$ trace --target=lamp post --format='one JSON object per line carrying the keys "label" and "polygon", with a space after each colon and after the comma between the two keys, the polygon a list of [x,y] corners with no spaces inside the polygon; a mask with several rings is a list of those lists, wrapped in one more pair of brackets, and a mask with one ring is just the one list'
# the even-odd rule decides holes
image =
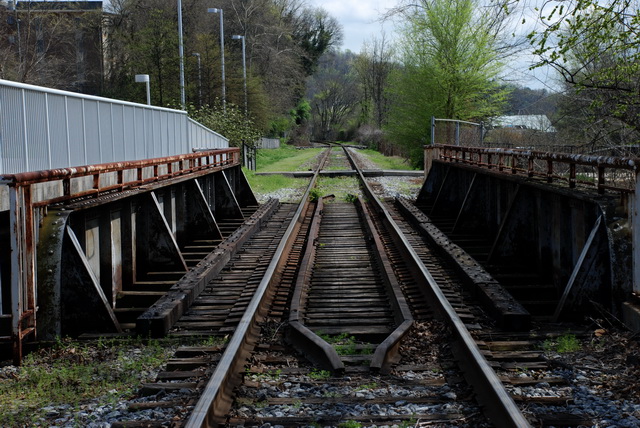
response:
{"label": "lamp post", "polygon": [[221,51],[222,89],[222,95],[223,113],[226,114],[226,100],[225,77],[224,49],[224,40],[223,17],[223,10],[218,8],[209,8],[206,10],[210,13],[220,13],[220,41]]}
{"label": "lamp post", "polygon": [[135,77],[135,82],[140,83],[145,83],[146,85],[146,91],[147,105],[151,105],[150,96],[150,79],[148,74],[136,74]]}
{"label": "lamp post", "polygon": [[201,57],[199,53],[192,53],[193,56],[196,56],[197,60],[198,72],[198,87],[199,103],[199,107],[202,107],[202,96],[201,75]]}
{"label": "lamp post", "polygon": [[182,0],[177,0],[178,22],[179,44],[180,73],[180,89],[181,105],[184,110],[186,106],[185,88],[184,73],[184,55],[183,40],[182,17]]}
{"label": "lamp post", "polygon": [[248,114],[247,91],[247,86],[246,63],[245,39],[245,37],[241,35],[233,35],[231,39],[238,40],[242,40],[242,62],[243,68],[244,90],[244,104],[245,116],[249,115]]}

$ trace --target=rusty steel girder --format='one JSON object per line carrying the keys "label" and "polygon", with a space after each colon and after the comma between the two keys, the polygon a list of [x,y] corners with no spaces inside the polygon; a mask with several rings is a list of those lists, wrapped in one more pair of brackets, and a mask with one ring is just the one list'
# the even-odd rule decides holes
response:
{"label": "rusty steel girder", "polygon": [[[9,262],[5,264],[3,276],[11,279],[0,283],[0,303],[4,299],[5,312],[0,306],[0,316],[7,319],[6,301],[10,300],[11,333],[7,334],[0,333],[0,341],[12,341],[14,363],[19,364],[22,358],[24,339],[36,335],[37,276],[56,275],[55,269],[40,266],[39,260],[56,255],[60,250],[47,247],[46,252],[41,254],[36,251],[40,237],[52,242],[69,243],[70,247],[79,248],[70,228],[60,227],[62,217],[66,218],[67,212],[52,224],[46,219],[48,210],[55,205],[69,206],[73,202],[106,195],[114,195],[151,185],[158,186],[170,182],[239,166],[240,151],[237,147],[204,151],[188,154],[143,160],[109,163],[4,175],[0,176],[0,183],[8,187],[9,214],[8,219],[10,229],[7,235],[10,249]],[[91,276],[90,270],[85,269],[84,273],[78,271],[77,275],[86,278]],[[113,313],[105,313],[106,319],[113,318]],[[110,296],[101,295],[101,299],[107,302]],[[102,290],[94,283],[98,296]],[[56,307],[42,310],[57,312]],[[81,264],[87,262],[80,257]]]}
{"label": "rusty steel girder", "polygon": [[[426,156],[430,163],[434,158],[449,162],[456,162],[508,172],[512,174],[523,174],[529,177],[538,177],[545,178],[547,182],[560,181],[566,181],[570,188],[575,188],[577,184],[594,187],[601,194],[608,190],[620,192],[634,192],[630,186],[623,186],[611,180],[608,175],[614,174],[618,171],[628,171],[637,174],[640,159],[636,158],[543,152],[526,149],[516,149],[469,147],[436,144],[431,146],[425,146]],[[579,179],[577,171],[578,167],[589,167],[597,170],[592,180]],[[567,170],[566,174],[559,174],[559,170]],[[546,167],[535,167],[538,163]],[[636,180],[631,180],[634,185]]]}

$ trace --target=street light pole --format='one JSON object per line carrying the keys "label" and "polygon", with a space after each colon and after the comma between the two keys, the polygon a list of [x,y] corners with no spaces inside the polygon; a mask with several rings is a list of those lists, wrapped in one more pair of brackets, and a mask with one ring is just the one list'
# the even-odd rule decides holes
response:
{"label": "street light pole", "polygon": [[150,79],[148,74],[139,74],[135,75],[135,82],[140,83],[145,83],[146,85],[146,93],[147,105],[151,105],[150,96]]}
{"label": "street light pole", "polygon": [[183,39],[182,16],[182,0],[177,0],[178,18],[179,47],[180,71],[180,89],[181,105],[184,110],[186,106],[185,88],[184,69],[184,54]]}
{"label": "street light pole", "polygon": [[202,93],[201,72],[201,58],[199,53],[194,53],[191,55],[196,56],[197,60],[198,72],[198,87],[199,103],[199,107],[202,107]]}
{"label": "street light pole", "polygon": [[238,40],[242,40],[242,62],[243,68],[244,90],[244,102],[245,118],[248,114],[247,89],[247,85],[246,62],[245,39],[245,37],[241,35],[233,35],[231,39]]}
{"label": "street light pole", "polygon": [[225,76],[225,72],[224,49],[224,40],[223,17],[223,10],[218,8],[207,8],[209,13],[220,13],[220,35],[221,57],[222,83],[222,97],[223,113],[226,114],[226,99]]}

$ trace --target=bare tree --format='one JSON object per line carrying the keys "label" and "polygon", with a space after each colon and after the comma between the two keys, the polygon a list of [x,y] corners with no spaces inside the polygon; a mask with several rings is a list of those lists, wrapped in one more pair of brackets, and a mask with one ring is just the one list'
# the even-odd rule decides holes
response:
{"label": "bare tree", "polygon": [[101,71],[101,46],[100,23],[101,11],[81,9],[81,5],[59,4],[23,1],[18,3],[18,7],[5,10],[3,14],[4,22],[8,24],[0,30],[4,35],[5,44],[0,45],[0,49],[3,53],[3,64],[0,68],[1,77],[18,81],[63,89],[82,91],[95,91],[99,83]]}
{"label": "bare tree", "polygon": [[392,73],[397,67],[397,63],[393,60],[394,54],[394,50],[383,33],[380,39],[374,38],[369,42],[364,45],[363,49],[354,62],[354,67],[362,87],[363,93],[363,116],[367,121],[371,119],[378,128],[382,128],[386,121],[391,102],[388,90],[389,81]]}
{"label": "bare tree", "polygon": [[314,129],[313,133],[315,137],[321,140],[327,140],[335,138],[335,134],[357,108],[360,98],[357,82],[350,63],[353,59],[353,54],[330,51],[321,58],[317,73],[309,80],[307,97],[311,100],[312,114],[312,120]]}

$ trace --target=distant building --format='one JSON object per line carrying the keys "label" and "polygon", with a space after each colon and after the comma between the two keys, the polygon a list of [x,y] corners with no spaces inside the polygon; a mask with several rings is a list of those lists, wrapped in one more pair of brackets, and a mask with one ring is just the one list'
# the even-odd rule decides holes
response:
{"label": "distant building", "polygon": [[28,1],[0,0],[0,54],[4,63],[0,68],[0,77],[7,79],[89,94],[96,94],[102,89],[103,69],[103,1]]}
{"label": "distant building", "polygon": [[490,127],[494,128],[529,129],[544,132],[556,132],[556,130],[546,115],[515,115],[513,116],[502,116],[492,119],[490,123]]}

